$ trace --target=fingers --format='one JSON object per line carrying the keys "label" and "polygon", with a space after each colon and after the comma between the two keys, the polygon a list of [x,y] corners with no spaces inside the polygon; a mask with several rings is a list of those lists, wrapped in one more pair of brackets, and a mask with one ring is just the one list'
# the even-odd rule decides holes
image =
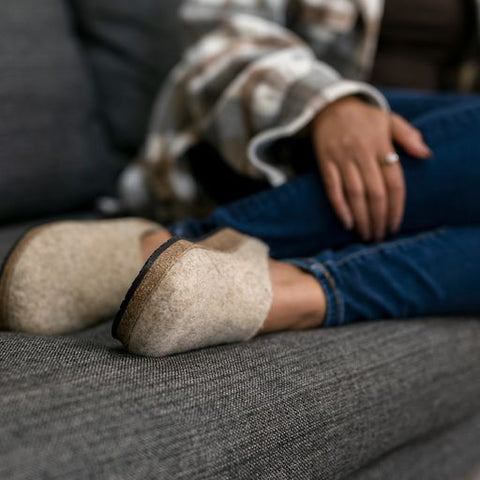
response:
{"label": "fingers", "polygon": [[391,114],[392,135],[394,140],[408,153],[413,156],[420,159],[426,159],[432,157],[433,153],[424,140],[421,132],[400,116],[396,114]]}
{"label": "fingers", "polygon": [[366,196],[366,190],[363,178],[349,149],[333,149],[328,152],[322,150],[322,156],[321,169],[329,199],[337,215],[349,231],[354,227],[364,241],[368,241],[372,239],[371,217],[369,212],[369,208]]}
{"label": "fingers", "polygon": [[339,169],[335,163],[326,158],[326,159],[321,166],[323,179],[327,195],[336,214],[347,230],[351,230],[354,225],[354,218],[345,198],[342,178]]}
{"label": "fingers", "polygon": [[[406,194],[406,184],[403,169],[400,163],[392,165],[386,165],[382,167],[382,172],[386,189],[388,193],[388,211],[387,215],[388,221],[388,228],[391,233],[397,233],[401,226],[405,212]],[[384,149],[385,155],[390,152],[394,151],[393,146],[391,146]]]}
{"label": "fingers", "polygon": [[[380,241],[385,238],[388,232],[394,233],[400,229],[405,211],[406,189],[404,174],[400,163],[382,166],[379,160],[386,154],[394,151],[394,147],[387,143],[383,148],[377,149],[385,154],[375,154],[373,150],[357,144],[353,158],[352,153],[336,152],[339,158],[331,157],[331,161],[327,162],[322,170],[328,196],[336,213],[347,229],[355,228],[364,241]],[[350,161],[345,161],[346,155],[350,155]],[[338,161],[341,154],[344,161]]]}
{"label": "fingers", "polygon": [[382,170],[376,154],[371,148],[369,149],[365,146],[359,146],[357,150],[357,157],[356,161],[364,183],[366,200],[368,206],[370,217],[371,236],[368,240],[372,239],[376,241],[382,240],[386,235],[389,222],[388,214],[389,212],[389,202],[388,193],[386,188]]}
{"label": "fingers", "polygon": [[362,176],[357,167],[353,162],[350,162],[342,164],[342,175],[344,184],[344,188],[347,198],[348,204],[353,215],[356,230],[364,241],[369,241],[372,237],[372,230],[366,194],[366,191]]}

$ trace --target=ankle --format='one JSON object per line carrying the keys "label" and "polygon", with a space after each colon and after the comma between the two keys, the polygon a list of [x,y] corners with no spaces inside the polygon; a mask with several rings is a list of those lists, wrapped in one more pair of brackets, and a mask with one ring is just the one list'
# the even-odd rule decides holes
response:
{"label": "ankle", "polygon": [[170,232],[166,229],[162,229],[154,232],[150,232],[145,234],[141,236],[140,241],[140,246],[143,260],[147,261],[154,252],[163,244],[169,240],[172,236]]}
{"label": "ankle", "polygon": [[293,265],[281,262],[270,261],[270,270],[273,292],[273,302],[268,316],[262,329],[262,333],[287,330],[304,330],[318,327],[322,325],[326,314],[326,295],[319,283],[312,275],[301,270]]}

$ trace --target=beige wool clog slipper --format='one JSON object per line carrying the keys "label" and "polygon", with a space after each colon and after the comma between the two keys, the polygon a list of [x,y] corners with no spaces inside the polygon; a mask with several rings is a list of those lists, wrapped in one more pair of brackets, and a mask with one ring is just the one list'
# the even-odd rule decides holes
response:
{"label": "beige wool clog slipper", "polygon": [[121,341],[127,350],[136,354],[148,356],[162,356],[220,344],[250,340],[259,332],[268,314],[272,301],[272,289],[268,265],[268,247],[261,241],[229,229],[224,229],[197,243],[175,238],[167,242],[152,255],[130,288],[114,323],[112,330],[113,336]]}
{"label": "beige wool clog slipper", "polygon": [[131,218],[127,219],[92,221],[69,221],[52,223],[34,228],[21,238],[5,261],[0,278],[0,329],[36,334],[61,334],[73,332],[93,325],[114,316],[131,283],[143,265],[140,242],[142,235],[162,227],[147,220]]}

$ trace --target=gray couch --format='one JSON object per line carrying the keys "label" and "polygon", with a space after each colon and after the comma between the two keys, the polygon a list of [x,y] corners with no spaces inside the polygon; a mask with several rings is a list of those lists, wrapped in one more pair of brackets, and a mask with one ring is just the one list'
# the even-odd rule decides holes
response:
{"label": "gray couch", "polygon": [[[73,335],[61,337],[37,337],[0,332],[0,479],[301,479],[348,479],[449,480],[466,479],[480,464],[480,322],[476,319],[452,318],[380,322],[335,329],[268,335],[243,345],[227,345],[160,359],[139,358],[126,353],[110,335],[110,323]],[[156,89],[177,55],[174,45],[176,0],[2,0],[0,11],[0,257],[29,225],[53,218],[94,216],[95,198],[112,193],[117,173],[140,145]]]}

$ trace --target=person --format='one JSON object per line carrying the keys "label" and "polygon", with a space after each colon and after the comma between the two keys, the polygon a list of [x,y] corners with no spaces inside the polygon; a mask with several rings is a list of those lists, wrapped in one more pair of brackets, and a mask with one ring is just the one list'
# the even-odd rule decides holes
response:
{"label": "person", "polygon": [[[479,312],[480,230],[480,96],[473,94],[433,94],[379,90],[361,80],[381,69],[374,61],[382,9],[380,0],[307,2],[225,1],[189,0],[182,11],[189,23],[193,44],[171,76],[157,102],[141,165],[152,191],[156,193],[161,209],[180,202],[196,203],[198,192],[183,158],[187,148],[203,140],[213,146],[241,184],[248,180],[256,192],[219,207],[202,219],[179,220],[165,228],[154,222],[138,219],[56,223],[32,230],[21,240],[6,261],[0,281],[1,325],[9,330],[48,334],[65,333],[91,325],[113,314],[127,292],[113,325],[113,333],[131,353],[160,356],[223,343],[248,340],[260,333],[345,325],[359,321]],[[463,47],[471,42],[471,35],[452,35],[456,61],[449,65],[449,78],[473,78],[471,60],[464,58]],[[462,31],[472,5],[466,1],[462,15],[439,15],[455,32]],[[427,58],[430,83],[444,78],[444,64]],[[425,21],[424,3],[411,11],[410,21]],[[208,174],[227,191],[235,187],[212,171]],[[193,172],[209,161],[200,156],[191,160]],[[434,2],[445,13],[458,1]],[[443,53],[445,45],[433,43],[431,30],[428,43]]]}

